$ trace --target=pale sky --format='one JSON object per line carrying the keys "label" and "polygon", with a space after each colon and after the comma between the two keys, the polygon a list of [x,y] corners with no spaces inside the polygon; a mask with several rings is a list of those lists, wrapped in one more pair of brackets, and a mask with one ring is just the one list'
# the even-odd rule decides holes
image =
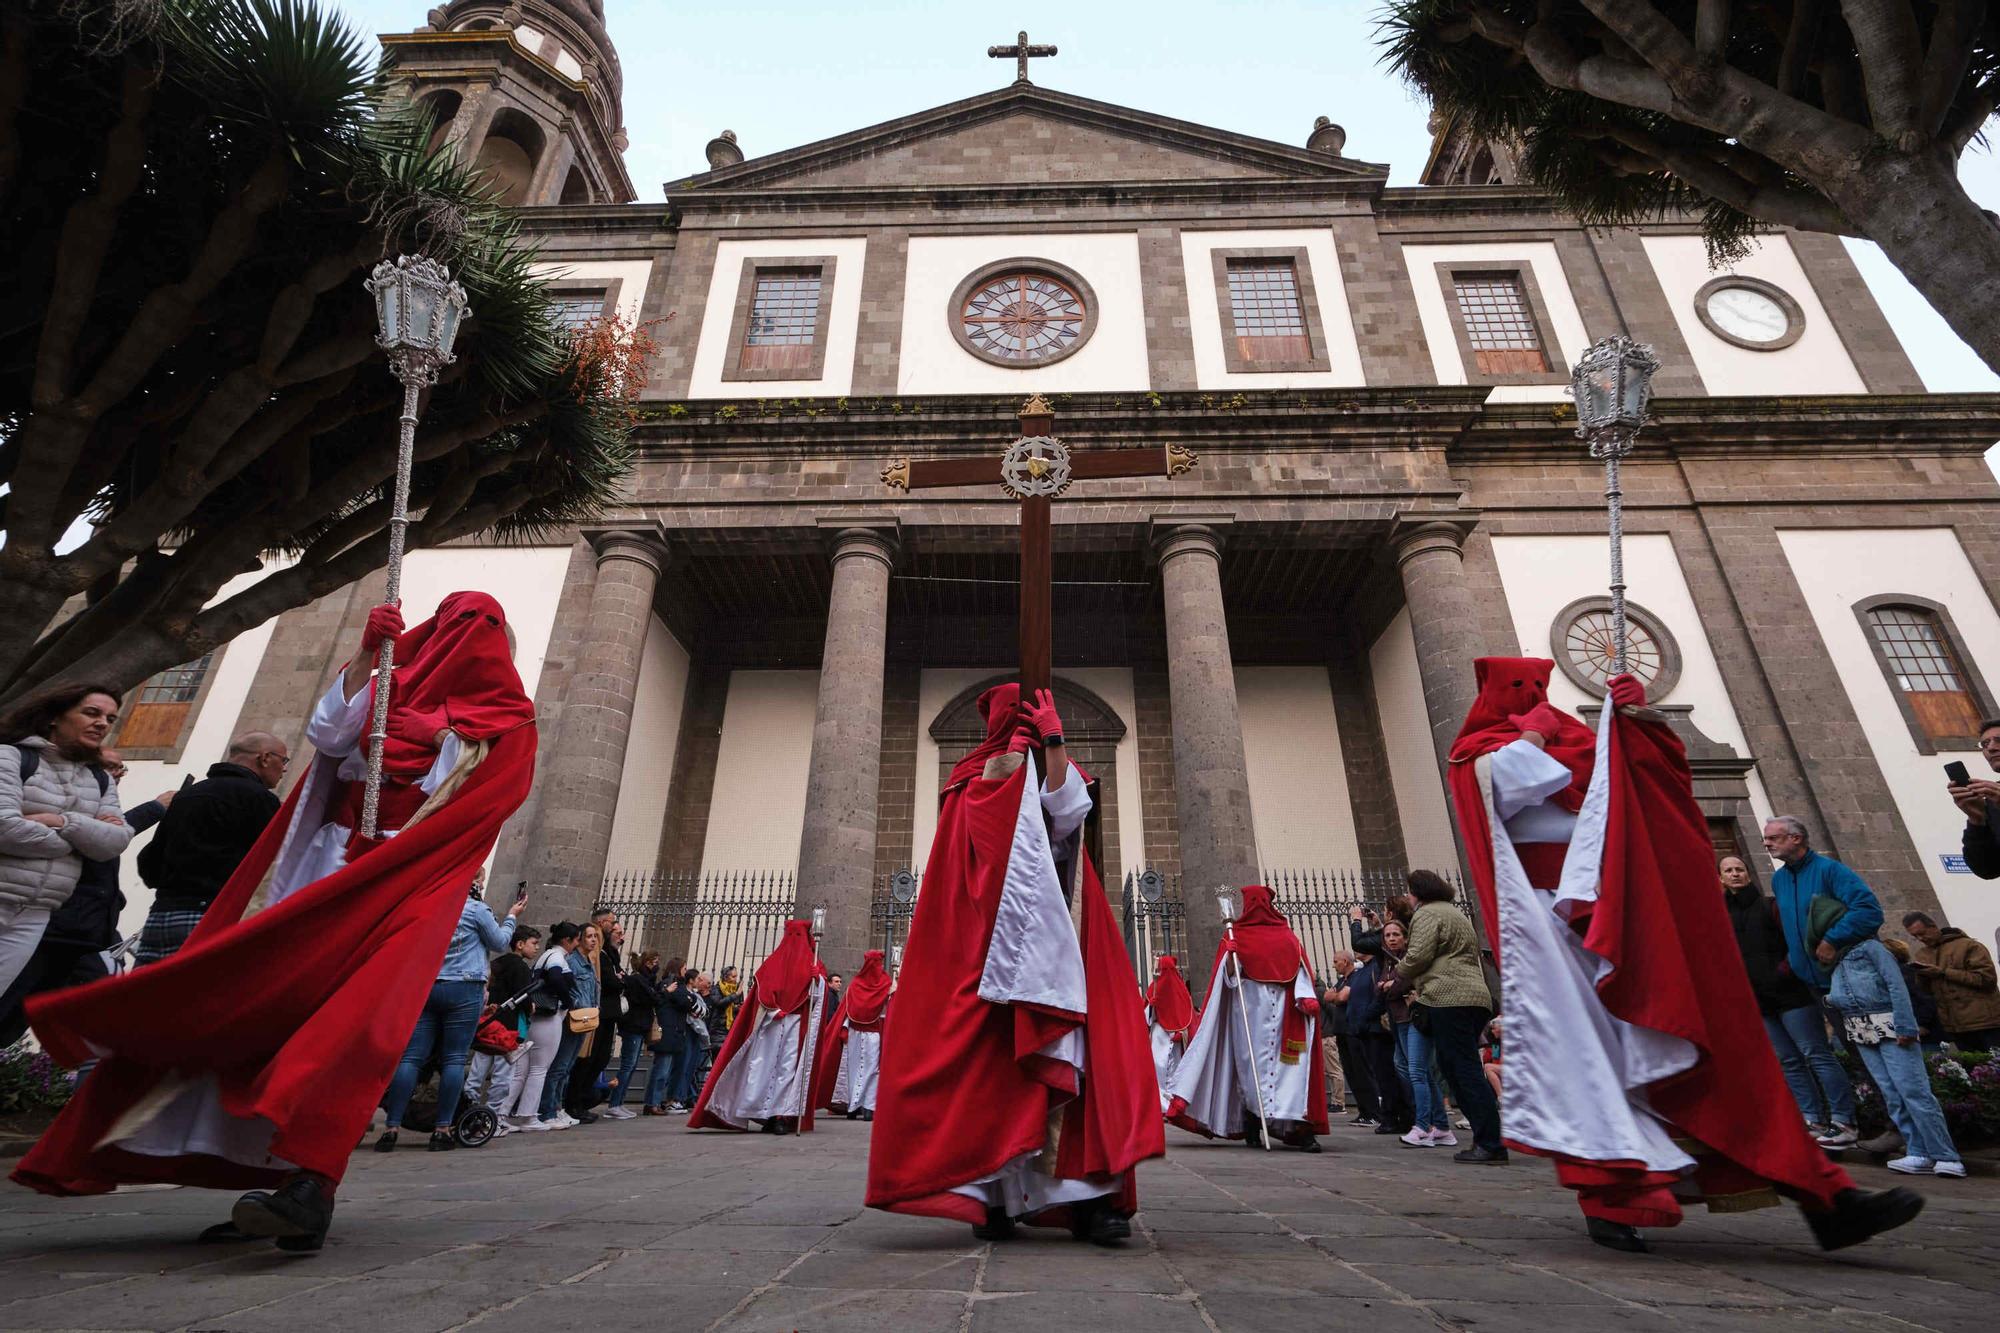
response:
{"label": "pale sky", "polygon": [[[1091,1],[1022,0],[997,10],[925,0],[878,0],[845,7],[791,0],[739,0],[727,5],[688,5],[656,0],[606,0],[607,23],[623,64],[628,167],[641,200],[659,200],[663,183],[705,170],[704,144],[724,128],[735,129],[746,156],[757,157],[951,102],[1013,81],[1013,62],[987,58],[988,45],[1009,44],[1024,26],[1033,42],[1058,44],[1058,56],[1031,62],[1031,78],[1048,88],[1299,146],[1322,113],[1348,129],[1347,156],[1390,165],[1392,184],[1413,184],[1427,154],[1426,108],[1379,66],[1373,28],[1379,0]],[[1927,384],[1935,392],[2000,390],[2000,378],[1984,366],[1872,245],[1848,242],[1861,269]],[[364,34],[409,30],[423,21],[423,0],[333,0]],[[1966,159],[1965,176],[1982,204],[2000,209],[2000,164],[1986,151]]]}

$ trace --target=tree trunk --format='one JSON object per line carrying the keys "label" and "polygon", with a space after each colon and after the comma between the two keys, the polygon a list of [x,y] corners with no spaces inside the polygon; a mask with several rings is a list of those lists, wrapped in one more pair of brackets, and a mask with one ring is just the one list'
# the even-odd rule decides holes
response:
{"label": "tree trunk", "polygon": [[1888,258],[1989,367],[2000,373],[2000,225],[1966,193],[1954,170],[1931,155],[1900,155],[1884,149],[1849,174],[1816,182],[1866,237],[1880,245]]}

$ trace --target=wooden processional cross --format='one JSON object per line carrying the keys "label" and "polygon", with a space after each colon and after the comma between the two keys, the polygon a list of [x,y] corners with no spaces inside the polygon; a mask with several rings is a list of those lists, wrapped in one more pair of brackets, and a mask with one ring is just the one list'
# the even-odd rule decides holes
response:
{"label": "wooden processional cross", "polygon": [[1095,451],[1073,451],[1053,434],[1054,414],[1050,404],[1038,393],[1026,401],[1019,414],[1021,434],[1000,456],[923,460],[894,459],[881,473],[884,482],[895,489],[909,491],[996,483],[1020,504],[1020,682],[1024,698],[1051,685],[1052,583],[1051,502],[1077,480],[1179,475],[1194,467],[1195,454],[1177,445]]}

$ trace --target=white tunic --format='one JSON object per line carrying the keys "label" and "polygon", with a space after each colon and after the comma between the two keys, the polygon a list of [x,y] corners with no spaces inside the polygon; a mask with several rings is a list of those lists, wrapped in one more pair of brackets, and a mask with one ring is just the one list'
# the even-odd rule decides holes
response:
{"label": "white tunic", "polygon": [[1303,1122],[1307,1117],[1311,1090],[1311,1057],[1318,1034],[1318,1018],[1307,1018],[1305,1047],[1291,1064],[1282,1059],[1284,1017],[1299,999],[1316,998],[1310,975],[1302,966],[1289,987],[1245,978],[1240,991],[1228,962],[1215,974],[1199,1025],[1164,1092],[1167,1101],[1185,1100],[1183,1114],[1216,1136],[1240,1137],[1248,1118],[1258,1115],[1260,1086],[1262,1114],[1271,1121]]}
{"label": "white tunic", "polygon": [[812,1041],[801,1042],[801,1023],[811,1022],[810,1033],[818,1032],[825,996],[823,979],[814,979],[805,1012],[777,1015],[760,1005],[755,1005],[754,1028],[727,1065],[714,1076],[706,1110],[735,1128],[748,1129],[750,1122],[805,1115],[812,1064]]}
{"label": "white tunic", "polygon": [[856,1031],[850,1025],[843,1049],[841,1063],[830,1102],[849,1111],[873,1110],[876,1104],[881,1048],[881,1031]]}
{"label": "white tunic", "polygon": [[1147,1012],[1151,1049],[1163,1113],[1171,1100],[1166,1090],[1184,1055],[1184,1049],[1171,1033],[1157,1024],[1150,1007]]}

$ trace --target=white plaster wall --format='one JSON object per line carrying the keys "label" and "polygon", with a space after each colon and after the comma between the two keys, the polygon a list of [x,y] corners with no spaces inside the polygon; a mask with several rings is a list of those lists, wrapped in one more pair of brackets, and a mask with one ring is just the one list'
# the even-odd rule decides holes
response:
{"label": "white plaster wall", "polygon": [[1451,870],[1458,865],[1448,806],[1432,740],[1409,613],[1401,610],[1371,647],[1369,654],[1374,693],[1406,852],[1411,866]]}
{"label": "white plaster wall", "polygon": [[743,871],[796,871],[800,851],[819,672],[815,671],[738,671],[732,672],[727,695],[702,862],[704,873]]}
{"label": "white plaster wall", "polygon": [[[1184,232],[1180,235],[1189,298],[1197,383],[1199,388],[1296,388],[1362,385],[1365,379],[1332,234],[1323,229]],[[1225,339],[1233,337],[1233,329],[1227,328],[1217,295],[1212,254],[1217,248],[1303,247],[1316,297],[1317,314],[1329,359],[1327,372],[1231,373],[1226,368]]]}
{"label": "white plaster wall", "polygon": [[[1710,396],[1744,395],[1864,393],[1867,389],[1784,235],[1766,235],[1753,239],[1753,252],[1740,262],[1719,270],[1710,270],[1702,237],[1646,235],[1640,239]],[[1736,273],[1774,283],[1799,303],[1804,315],[1804,330],[1797,342],[1776,351],[1751,350],[1734,345],[1711,333],[1695,314],[1694,295],[1704,284],[1724,273]]]}
{"label": "white plaster wall", "polygon": [[1360,859],[1339,732],[1327,670],[1312,666],[1238,667],[1234,674],[1246,759],[1256,844],[1264,866],[1271,869],[1359,869]]}
{"label": "white plaster wall", "polygon": [[[1672,692],[1653,702],[1694,705],[1690,720],[1704,734],[1747,755],[1751,752],[1669,537],[1664,534],[1627,535],[1624,546],[1628,596],[1665,625],[1682,651],[1682,673]],[[1492,543],[1517,637],[1528,656],[1557,657],[1550,635],[1558,613],[1576,599],[1604,595],[1608,581],[1609,539],[1599,536],[1495,536]],[[1585,704],[1597,702],[1557,670],[1551,678],[1551,700],[1559,707],[1578,715]],[[1774,814],[1758,773],[1753,769],[1748,779],[1752,809],[1760,821]]]}
{"label": "white plaster wall", "polygon": [[[1975,750],[1920,754],[1852,606],[1859,600],[1880,594],[1913,593],[1945,605],[1973,661],[1990,673],[2000,658],[2000,619],[1954,533],[1948,528],[1888,530],[1780,531],[1781,545],[1893,799],[1950,921],[1991,948],[2000,919],[2000,891],[1969,874],[1947,874],[1941,856],[1960,852],[1963,817],[1946,797],[1941,767],[1956,758],[1976,775],[1987,776],[1987,767]],[[1901,923],[1890,923],[1889,933],[1899,933]]]}
{"label": "white plaster wall", "polygon": [[[1503,242],[1403,246],[1403,254],[1413,285],[1418,311],[1439,385],[1463,385],[1469,382],[1448,311],[1448,300],[1435,266],[1439,263],[1525,263],[1532,269],[1558,346],[1546,350],[1557,372],[1567,372],[1590,343],[1556,247],[1551,242]],[[1492,402],[1567,401],[1567,385],[1497,385],[1487,397]]]}
{"label": "white plaster wall", "polygon": [[622,280],[615,312],[628,323],[637,324],[653,264],[646,260],[602,260],[535,264],[530,269],[535,275],[546,278],[609,283],[615,280]]}
{"label": "white plaster wall", "polygon": [[[1127,725],[1117,750],[1118,779],[1119,865],[1128,870],[1145,865],[1142,792],[1140,788],[1135,698],[1130,670],[1123,668],[1090,668],[1057,671],[1059,680],[1069,680],[1099,696]],[[1009,670],[1008,667],[926,669],[920,676],[912,845],[912,867],[920,870],[928,859],[936,825],[939,791],[939,748],[929,731],[938,714],[960,691]],[[1057,698],[1058,710],[1062,703],[1059,683]]]}
{"label": "white plaster wall", "polygon": [[[908,248],[899,372],[900,393],[950,393],[1144,390],[1150,386],[1136,233],[1044,233],[911,237]],[[1092,337],[1070,357],[1045,367],[1014,369],[985,362],[963,349],[952,331],[951,299],[958,285],[977,268],[1011,258],[1041,259],[1064,265],[1082,275],[1095,291],[1099,315]]]}
{"label": "white plaster wall", "polygon": [[[570,554],[566,547],[424,549],[409,554],[403,571],[403,610],[408,624],[430,617],[444,594],[465,589],[489,592],[503,603],[516,638],[516,666],[531,698],[541,671]],[[216,669],[215,681],[203,699],[181,762],[138,761],[131,764],[120,794],[127,807],[179,786],[186,776],[202,777],[210,765],[221,760],[227,740],[239,731],[287,720],[242,716],[242,709],[275,627],[275,618],[241,634],[228,645]],[[150,837],[150,832],[134,840],[123,861],[121,884],[128,901],[119,926],[126,935],[139,930],[154,896],[139,878],[135,856]],[[215,601],[222,601],[289,563],[274,561],[263,571],[237,577],[221,589]],[[288,792],[301,770],[294,766],[280,792]]]}
{"label": "white plaster wall", "polygon": [[653,871],[657,863],[689,671],[689,655],[656,615],[651,619],[641,661],[607,863],[610,871]]}
{"label": "white plaster wall", "polygon": [[[690,398],[755,398],[841,396],[851,392],[866,245],[866,238],[800,236],[767,240],[720,241],[691,372]],[[808,380],[725,381],[722,377],[730,355],[731,326],[746,259],[769,256],[814,256],[833,255],[836,265],[830,292],[822,288],[822,302],[827,302],[828,338],[821,378]]]}

